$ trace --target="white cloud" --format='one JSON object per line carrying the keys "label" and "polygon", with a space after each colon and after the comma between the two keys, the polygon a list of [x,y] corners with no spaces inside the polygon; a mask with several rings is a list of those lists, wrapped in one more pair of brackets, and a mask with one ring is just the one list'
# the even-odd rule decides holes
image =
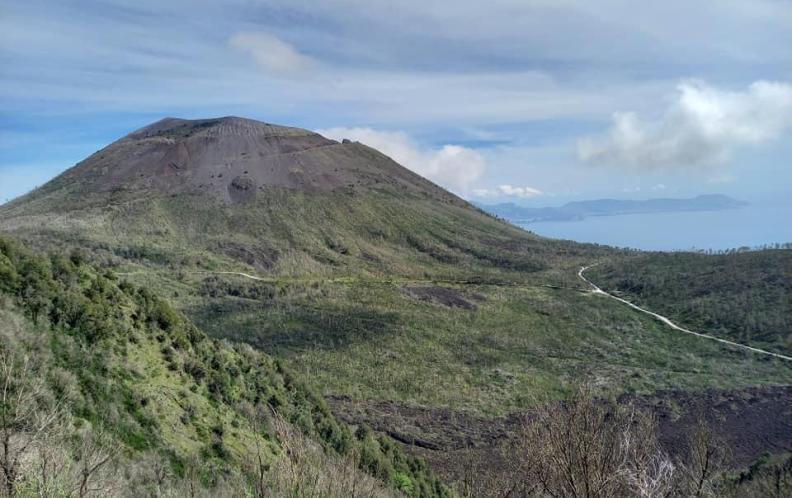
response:
{"label": "white cloud", "polygon": [[756,81],[743,92],[717,89],[701,81],[686,81],[678,85],[678,94],[667,110],[657,119],[640,118],[635,112],[621,112],[613,114],[613,126],[605,136],[583,139],[578,144],[578,158],[587,162],[617,164],[639,167],[687,166],[727,162],[733,148],[746,145],[758,145],[779,138],[792,126],[792,84],[780,82]]}
{"label": "white cloud", "polygon": [[460,193],[466,193],[470,185],[486,172],[486,161],[480,153],[472,149],[456,145],[445,145],[438,150],[420,149],[404,132],[394,132],[380,131],[368,128],[333,128],[317,131],[323,135],[337,140],[348,139],[361,142],[380,151],[411,170],[443,186]]}
{"label": "white cloud", "polygon": [[228,41],[231,47],[248,53],[264,70],[275,75],[288,76],[294,76],[303,74],[316,64],[313,59],[300,53],[294,46],[270,34],[262,32],[240,32],[231,36]]}
{"label": "white cloud", "polygon": [[501,193],[508,196],[512,196],[524,198],[528,198],[537,196],[543,194],[543,192],[535,188],[529,187],[528,186],[522,187],[517,187],[510,185],[506,184],[504,185],[500,185],[498,188]]}
{"label": "white cloud", "polygon": [[475,197],[485,198],[490,197],[509,197],[530,198],[542,195],[544,195],[544,192],[538,189],[528,186],[520,187],[507,184],[503,184],[494,189],[474,189],[472,192]]}

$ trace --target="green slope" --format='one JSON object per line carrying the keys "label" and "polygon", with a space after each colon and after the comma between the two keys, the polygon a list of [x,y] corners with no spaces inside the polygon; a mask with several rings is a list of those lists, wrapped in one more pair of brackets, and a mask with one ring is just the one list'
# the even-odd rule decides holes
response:
{"label": "green slope", "polygon": [[[508,412],[563,395],[573,385],[587,379],[603,390],[648,392],[661,388],[701,388],[790,383],[791,366],[670,332],[658,323],[615,302],[586,294],[576,274],[581,265],[623,258],[624,254],[610,248],[541,238],[493,218],[363,145],[324,142],[309,133],[245,122],[244,130],[259,130],[262,138],[251,141],[198,122],[179,122],[177,127],[161,123],[120,140],[40,189],[0,208],[0,228],[40,247],[78,248],[125,279],[168,298],[211,336],[246,343],[286,361],[322,394],[348,395],[358,400],[379,399],[455,407],[491,414]],[[237,276],[206,272],[241,271],[264,279],[256,282]],[[255,195],[238,196],[244,185],[256,185]]]}
{"label": "green slope", "polygon": [[309,193],[271,188],[266,197],[242,205],[228,204],[204,195],[188,194],[167,197],[157,193],[95,208],[78,205],[62,211],[45,203],[47,197],[0,208],[0,227],[44,247],[60,244],[86,249],[106,264],[123,267],[129,263],[186,270],[239,268],[269,277],[302,277],[357,276],[462,279],[475,278],[492,281],[524,281],[541,277],[556,282],[569,277],[558,269],[613,252],[606,248],[543,239],[496,220],[470,206],[439,202],[435,199],[389,191]]}
{"label": "green slope", "polygon": [[[212,340],[163,300],[151,292],[118,280],[113,274],[86,264],[80,253],[39,256],[8,239],[0,239],[0,347],[4,368],[13,365],[15,372],[24,372],[23,364],[31,367],[27,380],[18,375],[5,376],[1,384],[12,387],[10,392],[22,392],[34,382],[42,388],[35,395],[36,413],[47,414],[54,406],[63,411],[62,432],[79,434],[79,427],[90,427],[106,436],[105,447],[118,454],[127,470],[161,461],[176,483],[198,474],[201,486],[210,488],[230,479],[238,483],[237,492],[253,485],[258,457],[269,472],[292,453],[284,453],[286,442],[273,425],[279,417],[319,445],[317,451],[325,456],[316,461],[349,459],[381,482],[381,497],[387,488],[398,487],[410,496],[446,496],[444,488],[429,474],[423,462],[403,456],[388,439],[378,440],[364,430],[354,432],[333,417],[322,398],[314,393],[279,361],[245,346]],[[16,410],[14,402],[2,402],[3,432],[10,430],[21,437],[34,437],[33,422],[5,424],[9,410]],[[37,472],[27,467],[18,483],[32,486]],[[23,464],[36,459],[27,453]]]}

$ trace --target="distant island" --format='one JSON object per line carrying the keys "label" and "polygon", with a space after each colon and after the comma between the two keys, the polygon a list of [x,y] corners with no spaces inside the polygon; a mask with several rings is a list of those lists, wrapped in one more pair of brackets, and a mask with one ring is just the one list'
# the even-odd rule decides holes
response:
{"label": "distant island", "polygon": [[489,213],[516,223],[528,223],[546,221],[571,221],[580,220],[592,216],[613,216],[631,214],[694,211],[712,211],[741,208],[748,203],[720,194],[711,194],[681,199],[662,198],[643,200],[627,200],[605,199],[570,202],[562,206],[533,208],[520,206],[513,203],[504,203],[493,205],[479,205],[480,208]]}

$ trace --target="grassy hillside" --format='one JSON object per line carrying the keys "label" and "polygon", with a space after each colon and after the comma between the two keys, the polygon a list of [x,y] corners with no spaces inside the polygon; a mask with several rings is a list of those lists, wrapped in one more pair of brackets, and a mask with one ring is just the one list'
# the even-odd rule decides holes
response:
{"label": "grassy hillside", "polygon": [[619,293],[651,309],[670,316],[689,327],[721,337],[788,355],[792,354],[792,250],[764,250],[717,255],[709,255],[690,253],[651,253],[617,260],[590,269],[590,278],[605,290]]}
{"label": "grassy hillside", "polygon": [[[353,431],[333,418],[325,403],[279,361],[243,345],[233,345],[208,338],[181,314],[149,291],[120,281],[111,273],[87,265],[80,253],[43,257],[31,253],[10,239],[0,239],[0,318],[3,400],[0,411],[4,441],[12,441],[0,458],[5,484],[37,494],[42,487],[70,487],[81,474],[80,463],[89,457],[102,463],[89,485],[101,485],[102,479],[141,487],[134,494],[161,494],[166,487],[175,495],[184,495],[183,485],[235,495],[265,490],[303,495],[319,482],[354,483],[378,496],[388,496],[395,488],[410,496],[444,496],[448,493],[429,474],[423,462],[403,456],[391,441],[376,438],[364,429]],[[48,467],[55,462],[49,452],[58,452],[58,467]],[[111,463],[122,463],[110,477]],[[150,473],[156,473],[160,482],[153,482]],[[347,496],[337,489],[330,495]],[[345,477],[333,476],[342,469]]]}
{"label": "grassy hillside", "polygon": [[98,207],[85,207],[86,195],[76,195],[64,209],[56,209],[50,196],[0,208],[0,227],[45,247],[61,243],[88,250],[107,265],[116,266],[132,263],[187,270],[240,268],[263,276],[322,278],[337,275],[450,279],[455,280],[475,278],[485,281],[526,281],[537,275],[555,282],[562,278],[575,283],[558,270],[614,251],[606,248],[544,239],[497,220],[469,206],[443,202],[415,194],[405,194],[388,190],[360,192],[304,193],[292,190],[271,188],[266,196],[239,206],[201,195],[151,196],[114,202],[113,198]]}
{"label": "grassy hillside", "polygon": [[[584,294],[576,273],[578,267],[619,253],[607,248],[539,238],[465,206],[385,192],[305,194],[284,190],[240,207],[197,196],[155,197],[98,211],[68,211],[55,218],[22,215],[6,218],[6,226],[25,220],[14,232],[45,247],[57,245],[80,248],[121,274],[121,278],[164,295],[212,336],[245,343],[289,362],[321,393],[365,399],[384,399],[465,409],[497,415],[531,406],[547,398],[558,399],[582,379],[596,378],[603,390],[646,392],[667,388],[733,387],[790,382],[789,367],[678,335],[616,303]],[[214,271],[241,271],[265,279],[257,282],[239,276],[207,273]],[[729,370],[736,361],[744,366],[736,376]]]}
{"label": "grassy hillside", "polygon": [[[651,392],[656,389],[722,387],[789,383],[792,379],[792,366],[672,332],[657,322],[618,303],[574,289],[558,289],[534,285],[457,285],[422,283],[407,284],[357,281],[310,285],[251,284],[238,277],[222,277],[223,286],[218,287],[214,278],[196,275],[181,282],[179,301],[210,334],[248,343],[286,359],[327,394],[343,394],[359,399],[391,399],[405,402],[472,410],[488,414],[501,414],[563,397],[573,385],[592,380],[604,391]],[[442,304],[449,293],[470,306]],[[251,287],[266,290],[251,293]]]}
{"label": "grassy hillside", "polygon": [[[626,260],[631,254],[600,246],[545,239],[495,219],[363,145],[328,142],[313,134],[244,124],[262,132],[255,139],[197,123],[185,132],[163,123],[120,140],[31,194],[0,208],[0,228],[39,248],[78,249],[90,260],[116,274],[119,279],[167,299],[211,337],[249,345],[288,364],[319,394],[346,397],[360,404],[383,402],[462,410],[486,417],[509,413],[564,397],[581,382],[591,383],[599,393],[650,393],[660,389],[699,389],[791,384],[792,365],[671,331],[658,322],[615,301],[588,293],[576,274],[581,265]],[[257,280],[224,272],[243,272]]]}

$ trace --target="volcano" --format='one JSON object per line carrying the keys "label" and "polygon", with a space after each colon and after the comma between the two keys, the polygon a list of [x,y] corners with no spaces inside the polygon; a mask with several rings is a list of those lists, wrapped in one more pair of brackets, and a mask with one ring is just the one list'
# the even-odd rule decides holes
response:
{"label": "volcano", "polygon": [[46,246],[72,244],[102,255],[116,265],[129,258],[147,264],[230,266],[243,264],[254,270],[286,274],[368,272],[407,275],[454,272],[462,266],[488,272],[541,270],[545,265],[541,260],[553,244],[487,215],[459,197],[411,171],[376,150],[358,142],[331,140],[311,131],[235,117],[192,120],[166,118],[131,133],[100,150],[35,191],[0,207],[0,228]]}
{"label": "volcano", "polygon": [[175,118],[166,118],[133,132],[99,151],[66,172],[45,190],[70,188],[82,195],[123,191],[133,195],[172,194],[205,194],[226,202],[248,201],[270,188],[294,190],[311,193],[355,189],[387,188],[433,195],[448,201],[460,201],[434,184],[401,166],[386,156],[358,142],[331,140],[305,129],[275,125],[237,117],[224,117],[213,119],[188,120]]}

